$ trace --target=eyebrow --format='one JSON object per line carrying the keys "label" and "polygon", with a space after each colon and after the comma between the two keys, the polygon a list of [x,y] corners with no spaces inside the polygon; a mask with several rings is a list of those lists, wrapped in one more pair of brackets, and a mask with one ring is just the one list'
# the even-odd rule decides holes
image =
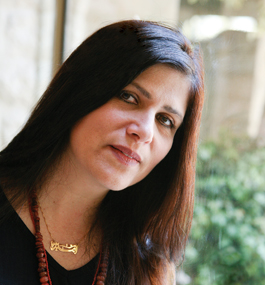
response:
{"label": "eyebrow", "polygon": [[131,82],[131,85],[135,86],[147,99],[151,99],[152,96],[151,95],[149,92],[135,82]]}
{"label": "eyebrow", "polygon": [[[132,85],[138,89],[138,91],[140,91],[147,99],[151,99],[152,97],[150,93],[138,84],[135,82],[131,82],[131,86]],[[166,111],[172,113],[172,114],[176,114],[178,116],[182,119],[183,119],[183,115],[178,111],[170,106],[167,105],[163,107]]]}

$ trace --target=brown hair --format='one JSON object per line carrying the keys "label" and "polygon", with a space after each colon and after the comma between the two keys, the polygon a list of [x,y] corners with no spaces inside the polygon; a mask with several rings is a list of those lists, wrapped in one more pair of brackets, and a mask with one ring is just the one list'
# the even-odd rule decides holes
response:
{"label": "brown hair", "polygon": [[132,20],[120,22],[104,27],[85,40],[70,56],[61,67],[35,108],[25,126],[0,154],[0,181],[5,190],[13,194],[13,200],[19,204],[29,196],[35,188],[42,184],[69,142],[69,134],[77,121],[103,104],[116,95],[146,68],[158,63],[167,64],[189,77],[191,82],[189,101],[184,120],[177,132],[170,152],[153,170],[148,176],[138,183],[121,191],[109,191],[98,209],[95,223],[100,225],[103,231],[103,241],[109,247],[110,261],[106,284],[162,284],[163,269],[171,262],[180,263],[183,257],[185,245],[190,230],[193,211],[195,168],[198,135],[204,94],[202,61],[198,47],[193,47],[180,31],[152,22]]}

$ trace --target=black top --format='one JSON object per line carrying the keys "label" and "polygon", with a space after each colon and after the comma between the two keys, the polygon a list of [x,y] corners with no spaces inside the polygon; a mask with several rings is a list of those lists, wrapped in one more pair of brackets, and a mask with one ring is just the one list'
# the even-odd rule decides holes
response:
{"label": "black top", "polygon": [[[35,239],[34,235],[30,231],[14,210],[12,210],[12,214],[0,224],[0,285],[40,285],[37,269],[38,267],[38,261],[36,256]],[[88,285],[92,284],[98,260],[98,255],[90,261],[90,262],[78,269],[68,271],[59,264],[47,253],[48,264],[52,283],[54,285]],[[8,202],[6,197],[0,187],[0,210],[4,203]]]}

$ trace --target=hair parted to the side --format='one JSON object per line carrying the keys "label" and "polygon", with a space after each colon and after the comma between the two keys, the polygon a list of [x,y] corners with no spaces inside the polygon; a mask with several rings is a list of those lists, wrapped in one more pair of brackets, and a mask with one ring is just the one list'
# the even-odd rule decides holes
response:
{"label": "hair parted to the side", "polygon": [[109,191],[98,210],[95,223],[100,224],[103,232],[104,243],[109,246],[110,262],[106,284],[163,284],[160,279],[164,268],[169,262],[180,263],[183,257],[185,245],[189,232],[193,213],[195,168],[198,135],[204,94],[202,62],[199,47],[193,47],[180,31],[154,22],[132,20],[115,23],[100,29],[82,43],[68,58],[57,73],[38,103],[25,126],[0,154],[0,179],[2,187],[13,196],[13,203],[18,206],[25,201],[34,189],[40,189],[68,145],[70,132],[75,124],[83,117],[102,105],[115,96],[138,75],[150,66],[159,63],[167,64],[189,77],[191,83],[188,107],[182,124],[175,136],[172,148],[168,154],[153,170],[147,177],[135,185],[121,191]]}

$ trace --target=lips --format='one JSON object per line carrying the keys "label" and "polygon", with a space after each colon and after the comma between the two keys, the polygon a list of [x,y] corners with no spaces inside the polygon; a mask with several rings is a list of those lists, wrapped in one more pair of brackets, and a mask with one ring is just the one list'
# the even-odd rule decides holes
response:
{"label": "lips", "polygon": [[133,159],[140,163],[141,162],[141,158],[137,153],[126,147],[119,145],[112,145],[111,147],[119,151],[129,158],[129,159]]}

